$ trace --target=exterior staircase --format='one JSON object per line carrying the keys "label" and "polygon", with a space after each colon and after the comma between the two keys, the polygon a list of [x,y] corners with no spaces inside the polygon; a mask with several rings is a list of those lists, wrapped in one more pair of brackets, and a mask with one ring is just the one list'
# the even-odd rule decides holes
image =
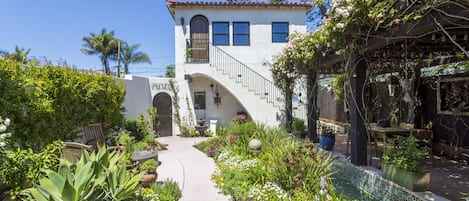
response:
{"label": "exterior staircase", "polygon": [[210,66],[214,68],[218,72],[225,76],[236,83],[241,87],[245,88],[256,96],[275,107],[277,109],[282,109],[284,105],[284,101],[283,94],[274,84],[274,83],[245,64],[235,58],[234,57],[218,47],[209,44],[209,56]]}

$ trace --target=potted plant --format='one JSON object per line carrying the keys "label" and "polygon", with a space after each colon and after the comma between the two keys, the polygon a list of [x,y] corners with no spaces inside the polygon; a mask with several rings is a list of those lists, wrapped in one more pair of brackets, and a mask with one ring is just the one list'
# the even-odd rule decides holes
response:
{"label": "potted plant", "polygon": [[421,162],[429,151],[429,147],[419,147],[418,140],[413,136],[406,137],[398,136],[387,144],[384,151],[382,168],[383,178],[390,180],[413,191],[422,191],[429,190],[430,177],[430,173],[424,173],[420,164]]}
{"label": "potted plant", "polygon": [[157,174],[156,169],[158,165],[158,162],[154,159],[149,159],[151,160],[147,160],[140,165],[140,171],[144,173],[144,174],[141,179],[142,184],[144,187],[148,187],[153,183],[155,182],[157,178]]}
{"label": "potted plant", "polygon": [[186,48],[186,57],[188,62],[192,62],[192,56],[193,48]]}
{"label": "potted plant", "polygon": [[306,135],[304,121],[300,119],[294,119],[292,123],[292,127],[293,133],[295,136],[299,136],[302,139],[304,139]]}
{"label": "potted plant", "polygon": [[321,148],[325,149],[326,150],[332,150],[334,146],[335,142],[335,134],[333,131],[333,129],[326,125],[322,125],[321,127],[320,138],[320,142]]}

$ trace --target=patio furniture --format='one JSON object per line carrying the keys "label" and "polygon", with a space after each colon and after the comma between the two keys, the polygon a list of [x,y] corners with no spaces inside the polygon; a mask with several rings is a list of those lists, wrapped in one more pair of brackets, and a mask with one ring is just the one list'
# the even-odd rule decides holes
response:
{"label": "patio furniture", "polygon": [[94,124],[90,124],[83,127],[83,132],[85,140],[85,144],[87,145],[91,145],[95,147],[99,147],[103,144],[104,140],[104,136],[102,128],[101,123],[96,123]]}
{"label": "patio furniture", "polygon": [[[393,138],[396,136],[405,136],[407,137],[411,135],[420,140],[424,141],[432,149],[432,131],[427,129],[416,129],[413,124],[400,123],[400,126],[381,127],[376,124],[369,124],[369,128],[371,135],[374,139],[375,154],[377,155],[378,146],[377,143],[377,139],[383,139],[383,152],[386,148],[385,144],[389,138]],[[431,163],[433,164],[433,155],[431,151],[430,154],[432,161]],[[371,147],[373,150],[373,141]]]}
{"label": "patio furniture", "polygon": [[65,147],[61,150],[61,154],[63,158],[64,158],[72,163],[76,163],[83,152],[83,150],[92,151],[92,146],[86,145],[81,143],[73,142],[63,142],[65,143]]}
{"label": "patio furniture", "polygon": [[90,145],[94,148],[99,148],[103,145],[107,145],[108,146],[107,150],[120,150],[120,147],[116,137],[113,138],[114,142],[113,142],[111,147],[109,143],[105,143],[111,139],[106,139],[103,133],[103,131],[101,123],[97,123],[93,124],[90,124],[86,126],[83,127],[83,132],[85,140],[85,145]]}

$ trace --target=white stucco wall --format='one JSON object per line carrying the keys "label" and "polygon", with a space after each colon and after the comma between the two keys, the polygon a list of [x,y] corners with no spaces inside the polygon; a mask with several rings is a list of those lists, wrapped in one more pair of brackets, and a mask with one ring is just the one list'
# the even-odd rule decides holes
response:
{"label": "white stucco wall", "polygon": [[[194,101],[194,92],[204,91],[206,94],[206,110],[195,110],[196,115],[198,119],[203,118],[208,124],[209,120],[218,120],[218,125],[224,126],[228,126],[230,122],[237,112],[242,111],[246,112],[246,110],[231,93],[218,82],[206,76],[200,75],[194,75],[191,86],[191,94]],[[221,104],[217,107],[214,103],[215,89],[217,89],[220,97],[221,97]],[[210,88],[210,84],[213,84],[214,88]]]}
{"label": "white stucco wall", "polygon": [[[187,107],[187,101],[192,105],[192,99],[189,87],[186,81],[182,80],[166,78],[159,78],[151,77],[151,78],[139,76],[127,76],[127,79],[120,79],[120,81],[125,82],[125,87],[126,93],[123,104],[125,109],[124,116],[126,118],[137,118],[141,112],[146,118],[150,118],[147,111],[153,107],[153,97],[159,93],[166,93],[171,96],[172,102],[174,102],[174,94],[170,86],[170,80],[173,80],[178,91],[178,99],[180,107],[180,112],[181,118],[186,119],[191,116],[188,112],[191,112],[194,119],[190,120],[189,124],[195,125],[195,112]],[[175,109],[172,103],[173,118],[172,131],[172,135],[179,135],[180,131],[174,120]]]}
{"label": "white stucco wall", "polygon": [[[272,22],[289,22],[289,33],[298,32],[306,33],[306,12],[305,8],[291,7],[287,8],[269,7],[271,8],[261,7],[255,8],[251,7],[239,8],[220,7],[208,8],[193,7],[191,8],[176,8],[174,16],[175,26],[175,54],[176,78],[183,80],[185,74],[193,75],[193,80],[189,84],[190,90],[189,94],[193,99],[194,91],[206,91],[206,110],[199,110],[195,111],[197,118],[203,118],[207,120],[215,119],[219,120],[219,125],[228,125],[235,114],[239,111],[247,111],[256,122],[264,124],[268,126],[276,126],[280,124],[282,116],[281,106],[268,103],[258,95],[253,94],[253,92],[244,87],[217,71],[208,64],[186,64],[186,40],[190,38],[190,24],[191,18],[197,15],[203,15],[208,19],[209,25],[209,41],[212,42],[212,22],[218,21],[229,22],[229,39],[230,41],[228,46],[216,46],[242,62],[269,80],[272,80],[268,64],[272,62],[273,56],[280,53],[287,43],[276,43],[272,42]],[[249,22],[250,26],[250,46],[233,46],[233,22]],[[212,82],[219,85],[219,91],[222,96],[222,104],[217,108],[213,103],[213,95],[210,88]],[[184,18],[184,25],[181,24],[181,18]]]}
{"label": "white stucco wall", "polygon": [[124,116],[126,118],[132,118],[137,119],[140,113],[141,113],[148,117],[147,110],[152,108],[152,99],[150,87],[149,83],[149,79],[145,77],[135,76],[127,76],[127,79],[121,79],[121,81],[125,82],[125,88],[126,92],[123,105],[125,109]]}
{"label": "white stucco wall", "polygon": [[[193,16],[198,15],[203,15],[209,20],[209,40],[212,41],[212,22],[217,21],[222,21],[229,22],[230,37],[230,46],[217,46],[266,77],[271,80],[270,71],[265,63],[271,63],[273,54],[279,54],[286,43],[272,43],[272,22],[289,22],[289,33],[298,32],[306,33],[306,10],[299,8],[282,8],[284,9],[273,8],[269,9],[265,8],[253,9],[255,8],[232,8],[230,9],[217,7],[216,9],[212,8],[176,9],[175,16],[175,52],[176,74],[177,78],[183,78],[186,69],[184,69],[186,42],[190,37],[190,21]],[[232,23],[237,21],[250,22],[250,46],[233,46],[233,32]],[[182,27],[180,18],[184,18],[184,24]]]}

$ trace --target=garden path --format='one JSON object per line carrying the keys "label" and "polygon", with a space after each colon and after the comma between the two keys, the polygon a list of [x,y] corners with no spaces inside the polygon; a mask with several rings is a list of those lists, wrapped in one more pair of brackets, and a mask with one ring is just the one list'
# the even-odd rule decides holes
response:
{"label": "garden path", "polygon": [[157,139],[160,143],[167,144],[168,150],[159,151],[159,160],[163,163],[157,168],[158,176],[158,181],[163,181],[168,178],[175,180],[179,185],[182,190],[182,197],[179,201],[228,201],[229,197],[219,193],[219,191],[211,180],[211,175],[215,169],[216,165],[213,159],[208,157],[203,153],[192,146],[197,143],[205,140],[208,138],[184,138],[176,136],[169,137],[162,137]]}

